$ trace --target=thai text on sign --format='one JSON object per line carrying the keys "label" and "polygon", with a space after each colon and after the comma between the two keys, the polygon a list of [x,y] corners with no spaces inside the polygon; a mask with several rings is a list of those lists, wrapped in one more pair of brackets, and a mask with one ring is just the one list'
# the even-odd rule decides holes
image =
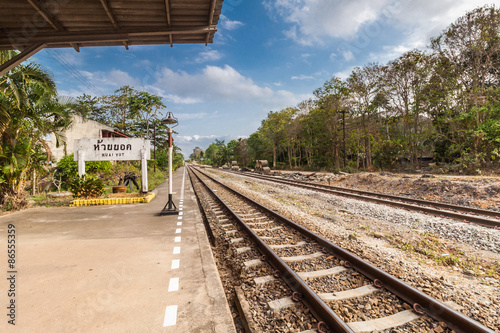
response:
{"label": "thai text on sign", "polygon": [[[146,154],[144,159],[149,160],[150,158],[150,140],[147,140],[139,138],[95,138],[91,139],[83,139],[75,140],[75,146],[74,150],[77,152],[83,152],[85,157],[83,158],[87,161],[102,161],[125,160],[142,160],[143,158],[142,153]],[[77,154],[75,154],[75,162],[77,159]]]}

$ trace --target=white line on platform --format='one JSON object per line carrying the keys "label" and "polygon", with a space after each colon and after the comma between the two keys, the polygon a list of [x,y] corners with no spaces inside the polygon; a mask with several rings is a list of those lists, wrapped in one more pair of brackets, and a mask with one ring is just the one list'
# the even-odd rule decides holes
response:
{"label": "white line on platform", "polygon": [[179,236],[175,237],[174,242],[181,242],[181,238],[182,237]]}
{"label": "white line on platform", "polygon": [[178,218],[179,220],[183,220],[181,219],[184,217],[180,216]]}
{"label": "white line on platform", "polygon": [[184,196],[185,180],[186,171],[186,167],[184,167],[183,177],[182,181],[181,192],[181,196],[180,200],[183,201]]}
{"label": "white line on platform", "polygon": [[180,266],[180,259],[176,259],[172,260],[171,270],[172,269],[178,269]]}
{"label": "white line on platform", "polygon": [[182,226],[182,222],[177,222],[177,226]]}
{"label": "white line on platform", "polygon": [[183,214],[183,212],[179,212],[179,216],[182,216]]}
{"label": "white line on platform", "polygon": [[177,233],[175,234],[181,233],[182,229],[181,228],[177,228],[175,233]]}
{"label": "white line on platform", "polygon": [[184,208],[179,208],[179,211],[182,211],[183,209]]}
{"label": "white line on platform", "polygon": [[171,292],[178,291],[179,287],[179,278],[171,278],[169,283],[168,292]]}
{"label": "white line on platform", "polygon": [[179,247],[174,247],[173,252],[173,254],[180,254],[181,250],[181,248]]}
{"label": "white line on platform", "polygon": [[174,306],[167,306],[166,308],[164,320],[163,325],[163,327],[172,326],[176,325],[177,317],[177,305],[172,305]]}

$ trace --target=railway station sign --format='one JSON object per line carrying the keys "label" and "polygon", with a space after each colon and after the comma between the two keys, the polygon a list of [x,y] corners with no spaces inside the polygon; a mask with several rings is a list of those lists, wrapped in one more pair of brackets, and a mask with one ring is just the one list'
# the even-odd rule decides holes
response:
{"label": "railway station sign", "polygon": [[[78,155],[84,153],[84,161],[120,161],[141,160],[144,158],[150,161],[150,140],[138,138],[87,138],[83,139],[75,140],[74,151],[77,152],[74,157],[74,161],[78,161]],[[143,153],[147,154],[143,157]]]}
{"label": "railway station sign", "polygon": [[148,192],[147,161],[151,159],[150,146],[150,140],[138,138],[87,138],[74,141],[74,160],[78,162],[78,174],[81,178],[85,173],[85,161],[121,161],[140,160],[142,175],[141,179],[142,185],[142,192]]}

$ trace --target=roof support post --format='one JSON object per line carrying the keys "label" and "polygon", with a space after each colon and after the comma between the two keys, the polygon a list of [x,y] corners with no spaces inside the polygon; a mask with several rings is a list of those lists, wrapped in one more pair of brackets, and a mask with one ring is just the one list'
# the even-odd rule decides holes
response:
{"label": "roof support post", "polygon": [[41,43],[37,44],[35,44],[30,46],[25,49],[20,53],[5,63],[0,65],[0,76],[2,76],[7,73],[14,68],[45,47],[45,44]]}

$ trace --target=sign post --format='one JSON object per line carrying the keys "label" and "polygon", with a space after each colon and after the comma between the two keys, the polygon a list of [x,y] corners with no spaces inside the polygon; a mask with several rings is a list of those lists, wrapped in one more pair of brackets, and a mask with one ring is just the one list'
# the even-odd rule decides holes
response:
{"label": "sign post", "polygon": [[142,192],[148,192],[147,160],[150,160],[150,140],[138,138],[92,138],[90,139],[83,139],[75,140],[75,151],[78,153],[74,156],[74,160],[78,162],[78,172],[80,177],[85,174],[85,161],[122,161],[141,160],[142,182]]}

